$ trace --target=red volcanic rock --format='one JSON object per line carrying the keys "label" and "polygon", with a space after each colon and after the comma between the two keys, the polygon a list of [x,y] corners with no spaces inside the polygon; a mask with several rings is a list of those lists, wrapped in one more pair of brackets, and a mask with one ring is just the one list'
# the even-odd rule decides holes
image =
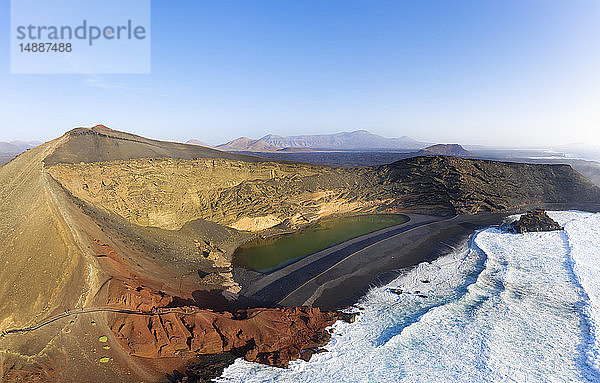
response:
{"label": "red volcanic rock", "polygon": [[164,307],[169,305],[172,301],[172,297],[168,295],[147,287],[143,285],[139,278],[127,269],[121,256],[113,247],[98,240],[90,237],[91,243],[91,248],[94,252],[102,268],[114,278],[108,286],[109,292],[108,291],[107,305],[112,308],[116,308],[149,312],[154,308]]}
{"label": "red volcanic rock", "polygon": [[148,358],[175,357],[185,353],[207,355],[228,352],[244,356],[246,360],[286,368],[290,361],[299,358],[303,350],[321,347],[327,343],[332,335],[325,329],[339,319],[353,321],[353,315],[334,312],[325,312],[313,307],[259,308],[220,312],[188,306],[174,307],[173,297],[149,287],[141,280],[120,266],[118,254],[109,246],[95,241],[92,246],[98,256],[99,262],[116,277],[108,285],[106,301],[108,307],[121,309],[134,312],[112,314],[109,326],[124,347],[131,355]]}
{"label": "red volcanic rock", "polygon": [[178,351],[188,351],[198,354],[216,354],[229,351],[240,353],[247,360],[280,367],[287,367],[290,360],[298,359],[304,349],[321,347],[329,341],[331,335],[324,329],[338,320],[338,314],[333,312],[324,312],[317,308],[305,307],[291,307],[279,309],[255,309],[241,310],[235,314],[227,313],[218,313],[208,310],[198,310],[193,314],[186,315],[179,312],[151,315],[119,315],[111,324],[111,328],[123,345],[127,347],[132,355],[151,358],[162,357],[174,357]]}
{"label": "red volcanic rock", "polygon": [[108,307],[149,312],[156,308],[168,306],[172,301],[172,296],[157,292],[147,287],[140,285],[131,285],[126,282],[117,283],[111,284],[109,288],[110,289],[109,296],[107,303]]}

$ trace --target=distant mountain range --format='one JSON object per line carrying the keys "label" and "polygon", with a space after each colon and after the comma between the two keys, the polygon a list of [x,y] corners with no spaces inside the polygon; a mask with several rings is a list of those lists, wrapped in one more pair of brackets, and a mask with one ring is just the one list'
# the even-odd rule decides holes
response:
{"label": "distant mountain range", "polygon": [[395,138],[388,138],[373,134],[365,130],[352,131],[326,135],[281,136],[270,134],[265,136],[260,139],[274,146],[282,148],[291,147],[330,150],[365,150],[386,149],[411,150],[420,149],[428,145],[406,136]]}
{"label": "distant mountain range", "polygon": [[0,140],[0,166],[1,166],[8,162],[18,155],[27,150],[36,147],[42,143],[38,141],[21,141],[1,142]]}
{"label": "distant mountain range", "polygon": [[13,141],[9,142],[0,142],[0,153],[5,154],[19,154],[28,149],[32,148],[41,144],[41,142],[37,141]]}
{"label": "distant mountain range", "polygon": [[[406,136],[399,138],[387,138],[373,134],[367,131],[361,130],[360,131],[348,132],[326,135],[281,136],[269,134],[259,139],[251,139],[244,136],[214,147],[220,150],[232,152],[256,152],[261,153],[278,152],[282,153],[307,152],[322,150],[327,151],[363,151],[386,150],[399,150],[410,153],[414,156],[422,156],[439,155],[465,157],[471,157],[475,155],[458,144],[438,144],[430,146]],[[204,146],[210,146],[198,140],[190,140],[186,143]]]}
{"label": "distant mountain range", "polygon": [[270,152],[279,150],[280,148],[269,143],[261,139],[252,139],[245,137],[241,137],[227,143],[215,146],[217,149],[227,151],[237,151],[260,152]]}
{"label": "distant mountain range", "polygon": [[[246,137],[242,137],[220,145],[216,146],[217,149],[228,151],[266,152],[285,151],[289,152],[313,150],[327,150],[331,151],[340,150],[360,151],[389,150],[411,151],[421,149],[429,145],[406,136],[398,138],[388,138],[373,134],[365,130],[359,130],[351,132],[343,132],[334,134],[316,135],[282,136],[271,134],[265,136],[259,139],[251,139]],[[190,140],[186,143],[210,147],[198,140]]]}

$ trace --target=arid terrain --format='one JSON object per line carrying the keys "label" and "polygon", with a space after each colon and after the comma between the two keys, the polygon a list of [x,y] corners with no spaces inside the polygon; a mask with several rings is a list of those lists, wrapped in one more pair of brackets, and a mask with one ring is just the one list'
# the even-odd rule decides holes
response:
{"label": "arid terrain", "polygon": [[[324,345],[330,335],[326,327],[344,315],[310,307],[258,308],[238,294],[242,287],[233,274],[232,255],[236,247],[253,237],[293,230],[326,216],[380,212],[413,212],[447,217],[485,212],[497,212],[537,203],[599,203],[600,190],[568,165],[523,164],[439,156],[416,157],[381,166],[362,168],[340,168],[270,160],[211,149],[200,146],[156,141],[98,126],[73,130],[58,138],[24,153],[0,169],[0,332],[0,378],[4,381],[66,381],[115,382],[162,381],[175,370],[182,371],[200,355],[215,355],[229,352],[253,361],[284,367],[305,350]],[[56,316],[62,317],[35,330],[29,328]]]}

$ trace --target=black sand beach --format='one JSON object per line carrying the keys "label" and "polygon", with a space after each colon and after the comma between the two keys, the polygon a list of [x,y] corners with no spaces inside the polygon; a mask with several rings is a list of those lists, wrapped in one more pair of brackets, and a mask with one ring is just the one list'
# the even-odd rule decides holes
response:
{"label": "black sand beach", "polygon": [[285,306],[308,305],[332,310],[344,308],[357,302],[372,286],[389,283],[402,271],[426,261],[431,261],[452,251],[478,230],[493,225],[499,225],[509,216],[539,207],[551,210],[575,210],[598,211],[599,206],[591,204],[574,204],[537,204],[516,208],[509,211],[450,217],[406,214],[411,218],[409,222],[350,240],[319,252],[307,256],[292,264],[268,274],[249,273],[244,271],[238,271],[238,275],[242,276],[243,289],[241,295],[259,304],[269,306]]}

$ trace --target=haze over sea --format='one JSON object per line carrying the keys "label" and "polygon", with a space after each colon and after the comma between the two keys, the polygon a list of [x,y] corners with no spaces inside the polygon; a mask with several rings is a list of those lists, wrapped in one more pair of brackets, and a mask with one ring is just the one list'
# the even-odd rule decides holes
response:
{"label": "haze over sea", "polygon": [[[329,352],[314,355],[310,362],[298,361],[292,362],[289,369],[266,367],[239,359],[225,371],[219,382],[486,382],[494,381],[513,382],[600,382],[600,223],[600,214],[572,212],[549,212],[566,230],[540,233],[512,234],[491,228],[478,232],[464,247],[431,263],[424,263],[401,276],[388,285],[371,290],[357,306],[365,307],[354,324],[335,323],[332,341],[325,347]],[[391,288],[402,289],[402,294],[392,293]]]}

